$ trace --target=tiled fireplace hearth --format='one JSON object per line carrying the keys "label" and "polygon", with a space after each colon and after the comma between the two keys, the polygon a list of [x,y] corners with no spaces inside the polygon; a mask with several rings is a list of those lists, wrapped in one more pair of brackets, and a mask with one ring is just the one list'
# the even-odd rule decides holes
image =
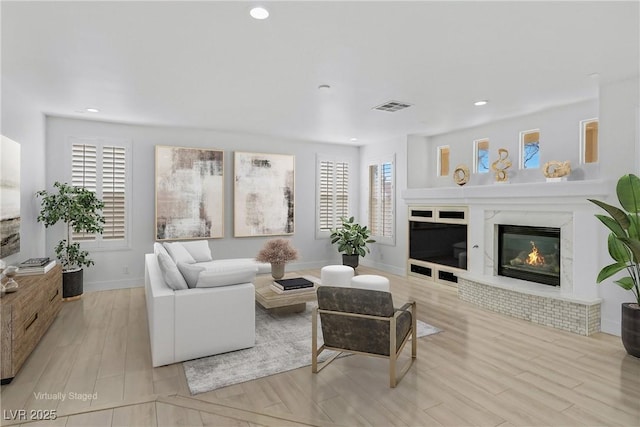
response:
{"label": "tiled fireplace hearth", "polygon": [[588,335],[600,331],[600,301],[586,301],[566,300],[556,296],[548,295],[538,295],[493,285],[488,285],[481,282],[460,277],[458,283],[458,294],[460,299],[490,310],[535,323],[556,328],[583,335]]}
{"label": "tiled fireplace hearth", "polygon": [[[602,198],[606,191],[606,183],[599,181],[575,181],[577,182],[511,184],[455,188],[409,189],[403,195],[408,206],[426,205],[465,206],[469,211],[467,257],[467,269],[456,271],[459,298],[483,308],[535,323],[587,336],[600,330],[600,304],[595,279],[599,270],[598,259],[598,221],[593,217],[594,209],[586,198]],[[498,275],[498,230],[501,225],[548,228],[560,231],[559,247],[555,250],[545,248],[547,256],[557,256],[558,260],[553,260],[554,268],[559,269],[559,287]]]}

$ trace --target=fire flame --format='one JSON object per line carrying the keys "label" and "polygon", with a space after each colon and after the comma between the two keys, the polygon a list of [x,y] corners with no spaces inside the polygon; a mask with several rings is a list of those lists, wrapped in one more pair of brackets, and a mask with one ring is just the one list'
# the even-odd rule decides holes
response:
{"label": "fire flame", "polygon": [[526,264],[534,266],[538,266],[543,265],[545,261],[543,255],[539,254],[538,249],[533,241],[531,241],[532,249],[532,251],[528,254],[528,258],[526,260]]}

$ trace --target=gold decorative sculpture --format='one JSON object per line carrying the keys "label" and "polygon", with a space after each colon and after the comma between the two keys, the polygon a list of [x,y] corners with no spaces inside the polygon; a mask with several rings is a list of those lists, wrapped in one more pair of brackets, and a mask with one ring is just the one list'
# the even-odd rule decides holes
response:
{"label": "gold decorative sculpture", "polygon": [[557,161],[549,161],[544,164],[543,169],[543,173],[546,178],[558,178],[568,176],[571,172],[571,166],[569,161],[563,161],[565,162]]}
{"label": "gold decorative sculpture", "polygon": [[491,168],[495,173],[495,177],[497,182],[506,182],[508,179],[508,175],[507,170],[512,164],[508,157],[509,155],[508,150],[501,148],[498,151],[498,159],[492,163]]}
{"label": "gold decorative sculpture", "polygon": [[455,171],[454,169],[453,176],[454,182],[460,186],[464,185],[468,182],[470,174],[469,172],[469,168],[465,165],[460,165],[456,166]]}

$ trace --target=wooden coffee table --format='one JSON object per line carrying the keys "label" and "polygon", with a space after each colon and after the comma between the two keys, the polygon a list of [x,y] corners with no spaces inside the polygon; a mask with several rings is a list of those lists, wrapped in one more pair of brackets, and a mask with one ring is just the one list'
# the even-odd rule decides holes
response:
{"label": "wooden coffee table", "polygon": [[284,313],[295,313],[305,311],[307,302],[316,301],[316,290],[319,283],[319,279],[312,276],[303,276],[294,273],[287,273],[284,278],[288,278],[303,277],[315,283],[316,287],[311,288],[307,291],[288,294],[280,294],[272,290],[270,287],[274,280],[270,274],[265,274],[257,276],[254,283],[256,290],[256,301],[264,308],[271,312]]}

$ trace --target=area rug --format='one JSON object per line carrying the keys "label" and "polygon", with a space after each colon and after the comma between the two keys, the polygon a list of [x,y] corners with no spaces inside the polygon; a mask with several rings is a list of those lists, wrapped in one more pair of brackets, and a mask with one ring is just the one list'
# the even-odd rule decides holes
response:
{"label": "area rug", "polygon": [[[271,314],[256,303],[256,345],[251,348],[184,362],[183,366],[191,394],[201,393],[303,367],[311,365],[311,319],[314,303],[308,303],[306,311],[295,314]],[[442,330],[423,322],[417,321],[417,337],[422,337],[440,332]],[[324,360],[330,356],[329,351],[324,351],[319,360]]]}

